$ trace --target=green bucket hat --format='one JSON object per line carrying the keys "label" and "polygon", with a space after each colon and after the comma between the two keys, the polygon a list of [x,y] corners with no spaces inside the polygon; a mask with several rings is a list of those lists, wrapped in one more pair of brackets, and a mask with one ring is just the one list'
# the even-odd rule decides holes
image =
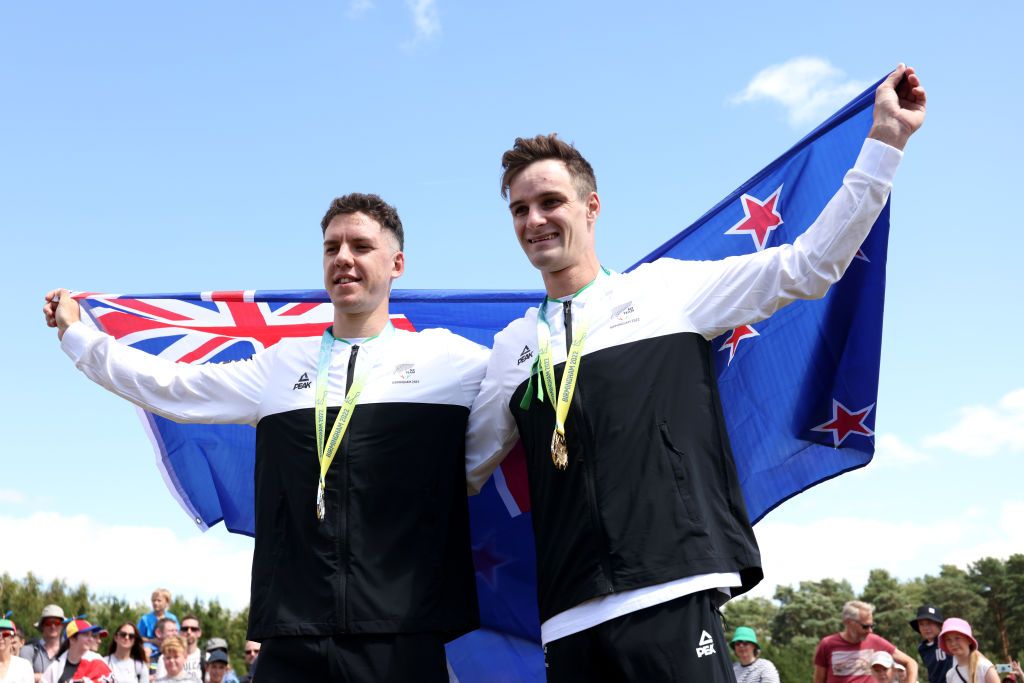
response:
{"label": "green bucket hat", "polygon": [[733,645],[738,642],[749,642],[759,647],[759,646],[754,629],[746,626],[741,626],[736,629],[729,645]]}

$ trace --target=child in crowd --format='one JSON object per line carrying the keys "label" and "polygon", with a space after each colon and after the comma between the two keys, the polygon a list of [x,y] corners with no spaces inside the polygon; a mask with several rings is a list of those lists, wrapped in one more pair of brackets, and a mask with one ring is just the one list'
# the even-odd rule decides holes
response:
{"label": "child in crowd", "polygon": [[141,617],[137,625],[138,631],[151,656],[156,650],[155,637],[155,628],[158,621],[163,618],[170,618],[180,627],[179,619],[172,613],[168,609],[172,599],[171,593],[166,588],[158,588],[151,594],[151,602],[153,610]]}

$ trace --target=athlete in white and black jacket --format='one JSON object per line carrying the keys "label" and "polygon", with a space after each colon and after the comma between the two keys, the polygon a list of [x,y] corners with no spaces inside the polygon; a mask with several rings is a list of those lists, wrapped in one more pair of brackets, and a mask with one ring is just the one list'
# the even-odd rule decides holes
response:
{"label": "athlete in white and black jacket", "polygon": [[[350,195],[335,200],[324,218],[324,282],[335,308],[334,325],[325,339],[285,340],[243,362],[195,366],[173,363],[129,348],[78,321],[79,308],[64,289],[49,293],[44,311],[49,325],[58,327],[63,349],[90,379],[136,404],[175,421],[252,424],[257,428],[255,478],[256,530],[248,637],[261,643],[259,681],[336,680],[363,681],[448,681],[443,642],[477,627],[478,612],[470,548],[464,462],[465,431],[469,410],[485,370],[488,350],[442,329],[415,333],[396,329],[389,323],[388,298],[392,283],[404,270],[401,223],[395,210],[374,195]],[[316,505],[321,470],[314,425],[320,353],[329,363],[326,379],[325,442],[349,388],[361,393],[324,482],[322,521]]]}
{"label": "athlete in white and black jacket", "polygon": [[[709,340],[727,330],[762,320],[793,300],[819,298],[845,271],[884,205],[907,138],[923,123],[925,94],[915,74],[901,65],[878,89],[872,130],[856,163],[819,218],[794,244],[715,262],[655,261],[625,275],[602,269],[594,245],[594,228],[601,206],[592,169],[576,149],[551,135],[519,140],[504,156],[503,196],[508,196],[516,234],[529,260],[542,274],[548,298],[496,336],[487,372],[471,414],[466,446],[470,492],[477,491],[519,438],[526,452],[538,567],[538,593],[549,680],[642,680],[733,681],[717,607],[726,594],[747,591],[762,578],[760,556],[744,503],[721,412]],[[567,412],[559,431],[552,406],[559,401]],[[547,383],[543,369],[548,358],[552,369]],[[554,464],[560,450],[569,462]],[[562,384],[563,372],[576,380]],[[555,431],[564,432],[564,450]]]}

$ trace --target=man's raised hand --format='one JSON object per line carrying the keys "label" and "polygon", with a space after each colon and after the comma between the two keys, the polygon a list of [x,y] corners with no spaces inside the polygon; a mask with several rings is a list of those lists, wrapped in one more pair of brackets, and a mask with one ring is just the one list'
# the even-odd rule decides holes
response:
{"label": "man's raised hand", "polygon": [[62,339],[64,333],[71,324],[80,320],[80,306],[72,297],[70,290],[61,288],[52,290],[45,295],[45,302],[43,309],[45,319],[47,326],[58,328],[58,338]]}
{"label": "man's raised hand", "polygon": [[873,124],[869,136],[902,150],[910,136],[920,128],[924,121],[926,108],[926,92],[913,68],[901,64],[886,77],[876,90]]}

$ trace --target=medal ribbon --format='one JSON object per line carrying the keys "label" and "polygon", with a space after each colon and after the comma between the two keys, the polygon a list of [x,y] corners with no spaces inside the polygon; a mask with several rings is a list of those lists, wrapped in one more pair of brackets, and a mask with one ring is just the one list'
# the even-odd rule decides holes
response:
{"label": "medal ribbon", "polygon": [[[542,381],[538,382],[537,393],[538,399],[543,401],[543,387],[546,387],[555,408],[555,434],[564,446],[565,440],[565,425],[579,372],[584,344],[589,330],[590,316],[584,315],[580,325],[578,326],[568,350],[562,380],[556,391],[556,385],[552,359],[550,329],[545,310],[549,299],[546,296],[539,307],[537,323],[538,347],[538,370]],[[597,281],[601,274],[609,274],[603,266],[597,278],[583,287],[574,294],[573,299]]]}
{"label": "medal ribbon", "polygon": [[[330,365],[334,343],[338,341],[352,345],[348,341],[334,337],[330,328],[323,332],[320,349],[315,392],[315,422],[318,458],[320,470],[316,500],[317,518],[322,521],[325,516],[324,494],[327,473],[339,448],[364,387],[371,368],[367,367],[364,371],[356,374],[331,429],[325,446],[326,420]],[[392,331],[393,327],[390,320],[383,331],[362,341],[364,345],[372,340]]]}

